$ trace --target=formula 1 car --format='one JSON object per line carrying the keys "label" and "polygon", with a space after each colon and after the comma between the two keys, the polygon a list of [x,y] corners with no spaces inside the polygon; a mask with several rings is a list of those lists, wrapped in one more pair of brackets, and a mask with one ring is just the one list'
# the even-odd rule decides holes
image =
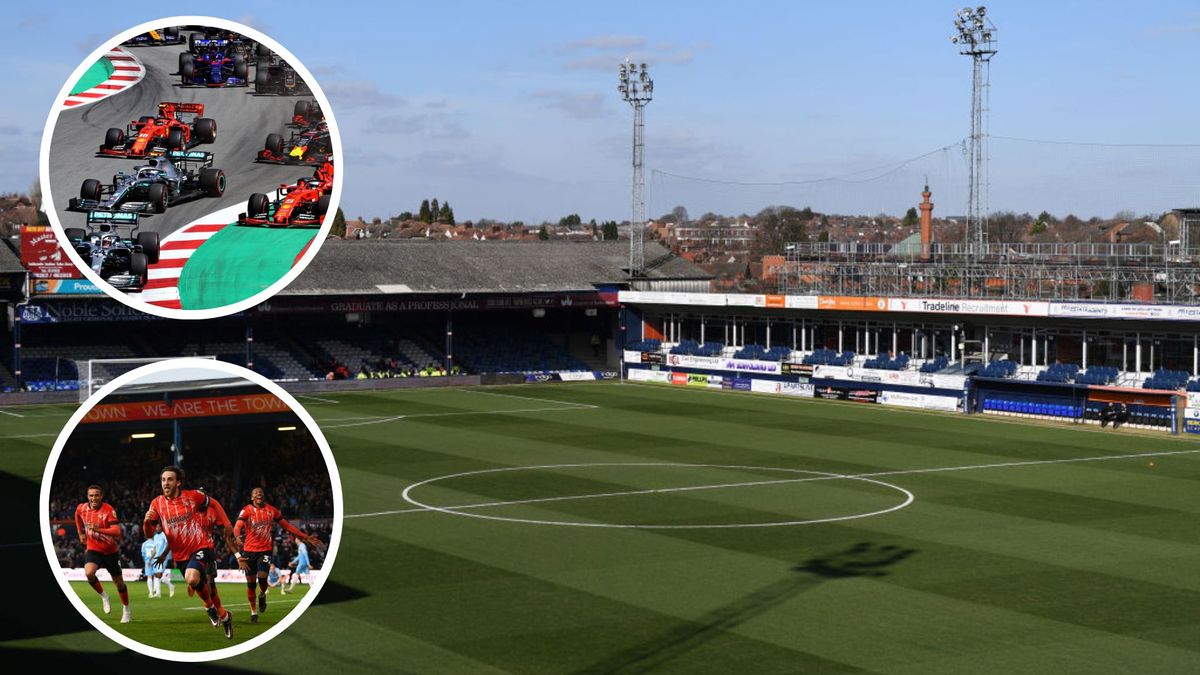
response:
{"label": "formula 1 car", "polygon": [[294,106],[294,113],[290,126],[304,128],[311,128],[325,122],[325,117],[318,101],[313,100],[311,101],[303,100],[305,101],[297,101]]}
{"label": "formula 1 car", "polygon": [[182,85],[218,87],[248,86],[248,65],[244,56],[233,51],[231,41],[226,39],[203,39],[194,41],[200,51],[196,52],[181,52],[180,57],[179,72]]}
{"label": "formula 1 car", "polygon": [[250,39],[234,31],[205,27],[200,32],[190,34],[188,38],[188,53],[198,54],[210,48],[209,42],[220,40],[228,41],[227,48],[229,52],[243,56],[247,63],[253,65],[260,60],[267,61],[271,59],[273,53],[267,46]]}
{"label": "formula 1 car", "polygon": [[122,43],[126,46],[148,46],[181,44],[184,40],[179,31],[179,27],[167,27],[162,29],[152,30],[138,35]]}
{"label": "formula 1 car", "polygon": [[286,95],[312,95],[312,91],[308,84],[299,76],[291,65],[277,57],[265,60],[260,58],[256,67],[255,82],[255,93],[259,95],[269,94]]}
{"label": "formula 1 car", "polygon": [[[158,156],[172,150],[185,150],[201,143],[211,143],[216,139],[217,127],[214,119],[202,117],[205,105],[198,103],[160,102],[158,109],[158,117],[144,116],[128,125],[126,130],[115,128],[108,129],[104,143],[99,147],[98,155],[132,158]],[[187,114],[195,116],[189,124]]]}
{"label": "formula 1 car", "polygon": [[[72,247],[102,278],[119,290],[138,291],[144,287],[148,278],[148,266],[159,261],[160,242],[158,232],[138,232],[138,213],[101,211],[87,213],[86,228],[65,228],[65,234]],[[123,236],[120,231],[121,227],[128,228],[127,236]]]}
{"label": "formula 1 car", "polygon": [[248,200],[247,211],[239,215],[238,225],[276,227],[319,227],[328,210],[333,184],[334,169],[332,162],[326,162],[316,169],[312,177],[305,177],[290,185],[282,184],[276,189],[274,198],[262,193],[252,194]]}
{"label": "formula 1 car", "polygon": [[264,163],[302,165],[319,165],[331,160],[333,156],[332,140],[326,124],[322,122],[312,127],[299,131],[292,131],[286,142],[281,134],[273,133],[267,136],[264,149],[257,154],[256,161]]}
{"label": "formula 1 car", "polygon": [[221,197],[225,191],[226,179],[223,170],[212,167],[213,153],[194,151],[170,151],[160,158],[151,158],[146,165],[135,167],[133,173],[119,172],[113,176],[111,185],[106,185],[95,179],[84,179],[80,189],[80,196],[69,200],[68,211],[115,211],[149,213],[163,213],[170,205],[203,197]]}

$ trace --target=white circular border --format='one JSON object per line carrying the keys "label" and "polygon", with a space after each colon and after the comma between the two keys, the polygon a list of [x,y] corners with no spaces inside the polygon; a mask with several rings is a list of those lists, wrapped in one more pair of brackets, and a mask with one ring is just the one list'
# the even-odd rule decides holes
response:
{"label": "white circular border", "polygon": [[[290,394],[277,384],[254,372],[239,366],[215,360],[191,358],[179,358],[143,366],[119,376],[94,393],[71,417],[56,440],[48,459],[41,484],[38,525],[48,561],[61,589],[80,614],[100,632],[122,646],[144,655],[166,660],[184,662],[203,662],[235,656],[257,648],[280,634],[303,614],[316,598],[329,576],[341,541],[344,511],[340,477],[330,447],[313,418]],[[163,649],[144,644],[122,634],[95,615],[68,583],[55,554],[48,524],[50,520],[49,506],[51,482],[59,458],[71,434],[84,416],[107,396],[131,381],[149,375],[181,368],[199,368],[219,371],[260,386],[284,401],[306,426],[322,453],[328,471],[333,493],[334,520],[331,538],[320,575],[311,589],[283,619],[262,634],[243,643],[220,649],[197,652],[186,652]]]}
{"label": "white circular border", "polygon": [[[61,103],[88,67],[114,47],[139,34],[165,26],[200,25],[234,31],[265,44],[286,60],[309,85],[323,112],[333,141],[335,173],[329,213],[336,214],[341,199],[345,166],[343,161],[341,137],[331,106],[319,84],[303,64],[289,51],[273,39],[251,27],[222,18],[205,16],[172,16],[146,22],[124,31],[101,45],[82,61],[64,84],[52,105],[43,134],[40,153],[40,180],[43,198],[43,210],[60,242],[66,241],[65,231],[58,218],[49,177],[49,158],[53,132],[60,114]],[[297,263],[277,281],[259,293],[235,303],[216,308],[188,310],[161,307],[129,296],[101,279],[70,246],[62,246],[71,261],[88,280],[110,297],[138,311],[168,319],[200,320],[223,317],[245,310],[269,299],[288,285],[305,269],[319,251],[332,227],[334,218],[329,216],[322,224],[314,240]]]}
{"label": "white circular border", "polygon": [[[910,491],[895,485],[866,477],[817,471],[759,466],[654,462],[612,462],[608,463],[579,463],[496,468],[457,473],[431,478],[408,486],[401,494],[404,500],[422,509],[460,516],[500,521],[542,525],[652,530],[665,529],[722,529],[796,526],[861,519],[885,514],[903,509],[913,503],[915,497]],[[809,474],[820,477],[808,479],[812,481],[845,479],[871,483],[905,494],[905,499],[901,504],[885,509],[866,513],[817,519],[756,523],[697,525],[658,525],[595,523],[528,519],[485,515],[460,511],[470,506],[446,507],[433,506],[419,501],[409,495],[411,491],[421,486],[448,479],[481,474],[563,468],[600,467],[603,466],[707,467],[711,468],[744,469]],[[675,491],[669,488],[662,491],[667,493]],[[582,500],[587,496],[578,496]]]}

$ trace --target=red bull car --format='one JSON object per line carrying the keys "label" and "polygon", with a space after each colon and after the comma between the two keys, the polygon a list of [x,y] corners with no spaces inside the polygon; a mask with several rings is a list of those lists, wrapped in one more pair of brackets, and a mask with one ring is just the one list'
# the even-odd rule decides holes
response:
{"label": "red bull car", "polygon": [[326,162],[315,170],[313,176],[302,178],[292,185],[281,184],[273,197],[260,193],[252,194],[248,200],[247,211],[239,216],[238,225],[268,227],[319,227],[328,210],[333,184],[333,163]]}
{"label": "red bull car", "polygon": [[218,130],[214,119],[203,117],[205,105],[198,103],[160,102],[157,116],[144,116],[130,123],[125,131],[115,127],[108,129],[104,143],[99,148],[98,155],[132,158],[159,156],[169,151],[189,149],[201,143],[212,143]]}
{"label": "red bull car", "polygon": [[326,123],[320,122],[314,126],[298,131],[291,131],[286,142],[281,134],[274,133],[267,136],[264,149],[257,154],[256,161],[265,163],[319,166],[333,159],[332,139]]}

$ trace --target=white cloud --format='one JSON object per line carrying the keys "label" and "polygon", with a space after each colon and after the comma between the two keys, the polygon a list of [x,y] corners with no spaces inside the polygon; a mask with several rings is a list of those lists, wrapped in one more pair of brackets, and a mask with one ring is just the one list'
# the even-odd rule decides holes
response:
{"label": "white cloud", "polygon": [[535,92],[535,97],[544,101],[544,107],[557,110],[574,119],[594,119],[607,116],[609,112],[605,104],[605,97],[598,93],[574,93],[563,91],[547,91]]}

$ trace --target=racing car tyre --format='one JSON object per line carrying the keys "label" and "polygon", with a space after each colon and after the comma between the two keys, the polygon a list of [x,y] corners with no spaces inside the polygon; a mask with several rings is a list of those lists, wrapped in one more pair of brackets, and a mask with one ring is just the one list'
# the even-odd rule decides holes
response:
{"label": "racing car tyre", "polygon": [[256,69],[255,88],[255,94],[263,94],[270,93],[271,81],[270,73],[268,68],[258,67]]}
{"label": "racing car tyre", "polygon": [[65,228],[65,234],[68,241],[85,240],[87,236],[86,231],[82,228]]}
{"label": "racing car tyre", "polygon": [[195,51],[195,43],[197,35],[196,33],[190,33],[188,40],[188,51],[194,53]]}
{"label": "racing car tyre", "polygon": [[310,101],[301,100],[296,102],[294,108],[294,116],[297,116],[309,121],[309,117],[312,113],[313,103]]}
{"label": "racing car tyre", "polygon": [[164,38],[168,39],[173,41],[178,39],[179,33],[178,27],[167,27],[162,31]]}
{"label": "racing car tyre", "polygon": [[136,239],[136,244],[140,246],[147,260],[150,264],[154,264],[159,261],[160,251],[160,241],[158,232],[138,232]]}
{"label": "racing car tyre", "polygon": [[206,168],[201,171],[199,178],[201,188],[207,196],[214,197],[221,197],[225,191],[226,179],[225,175],[221,169],[211,168]]}
{"label": "racing car tyre", "polygon": [[241,80],[245,81],[248,75],[248,68],[245,59],[242,55],[239,54],[234,56],[233,76]]}
{"label": "racing car tyre", "polygon": [[247,215],[252,218],[265,217],[268,213],[270,200],[266,194],[258,193],[253,193],[248,200],[248,210]]}
{"label": "racing car tyre", "polygon": [[165,212],[168,205],[167,186],[162,183],[152,183],[147,190],[147,201],[155,213],[161,213]]}
{"label": "racing car tyre", "polygon": [[130,258],[130,274],[137,276],[141,279],[142,284],[139,284],[139,288],[148,280],[148,258],[144,253],[134,252]]}
{"label": "racing car tyre", "polygon": [[283,139],[281,135],[276,133],[272,133],[267,136],[265,144],[265,149],[274,156],[283,156]]}
{"label": "racing car tyre", "polygon": [[80,190],[80,198],[87,200],[98,200],[101,198],[102,190],[101,184],[99,180],[90,178],[83,181]]}
{"label": "racing car tyre", "polygon": [[104,147],[111,148],[121,145],[124,140],[124,131],[118,128],[110,128],[106,133]]}
{"label": "racing car tyre", "polygon": [[272,52],[269,47],[259,42],[256,46],[256,54],[259,61],[269,60],[272,56]]}
{"label": "racing car tyre", "polygon": [[185,143],[183,131],[177,128],[169,130],[166,142],[166,146],[168,150],[181,150],[185,149]]}
{"label": "racing car tyre", "polygon": [[200,118],[195,121],[194,131],[198,141],[211,143],[215,141],[217,132],[217,126],[215,121],[211,118]]}
{"label": "racing car tyre", "polygon": [[180,66],[181,84],[192,84],[195,72],[194,67],[194,63],[190,54],[186,53],[182,55],[188,57],[187,60],[182,62]]}
{"label": "racing car tyre", "polygon": [[318,216],[323,216],[327,214],[330,202],[330,195],[321,195],[318,199],[316,206],[316,212]]}
{"label": "racing car tyre", "polygon": [[185,68],[185,64],[192,64],[194,70],[194,56],[189,52],[180,52],[178,58],[179,64],[178,66],[181,76]]}

